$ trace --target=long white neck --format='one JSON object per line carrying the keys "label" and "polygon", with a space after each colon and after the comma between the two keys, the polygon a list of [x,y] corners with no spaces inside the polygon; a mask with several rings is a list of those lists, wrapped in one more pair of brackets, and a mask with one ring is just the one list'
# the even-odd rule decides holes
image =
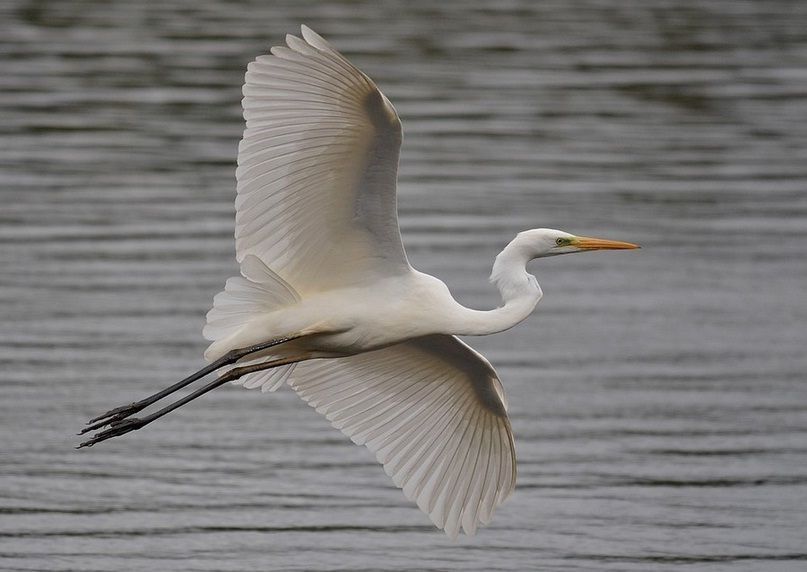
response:
{"label": "long white neck", "polygon": [[503,304],[494,310],[480,311],[462,307],[457,333],[461,335],[485,335],[506,330],[516,325],[530,315],[543,295],[542,291],[535,278],[526,271],[526,265],[534,256],[534,250],[520,234],[502,250],[495,260],[490,278],[491,282],[496,285],[502,297]]}

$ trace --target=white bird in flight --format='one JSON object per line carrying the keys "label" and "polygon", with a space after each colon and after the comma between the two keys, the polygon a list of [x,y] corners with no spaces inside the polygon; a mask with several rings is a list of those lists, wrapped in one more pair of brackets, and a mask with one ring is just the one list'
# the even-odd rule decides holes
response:
{"label": "white bird in flight", "polygon": [[[594,250],[638,248],[635,244],[583,237],[548,228],[521,231],[495,259],[490,279],[498,288],[504,302],[489,312],[460,306],[442,281],[413,269],[406,257],[397,220],[396,183],[402,132],[397,111],[372,81],[312,30],[302,26],[302,38],[287,35],[286,44],[249,63],[242,94],[246,126],[238,152],[235,238],[241,276],[228,278],[224,291],[215,296],[203,333],[211,343],[204,356],[211,364],[180,382],[141,401],[112,410],[90,421],[82,432],[100,430],[78,447],[89,446],[140,428],[226,382],[235,381],[245,387],[273,391],[285,383],[354,442],[369,447],[397,486],[449,535],[474,534],[479,524],[489,524],[496,508],[514,491],[517,459],[502,384],[490,363],[455,335],[486,335],[506,330],[527,318],[542,297],[541,287],[525,267],[534,258]],[[189,395],[147,416],[136,418],[131,415],[218,369],[219,377]]]}

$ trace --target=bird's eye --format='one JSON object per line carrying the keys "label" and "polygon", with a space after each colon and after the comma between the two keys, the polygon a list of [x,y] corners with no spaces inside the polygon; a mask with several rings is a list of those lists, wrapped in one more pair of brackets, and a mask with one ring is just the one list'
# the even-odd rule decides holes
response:
{"label": "bird's eye", "polygon": [[562,238],[557,238],[556,241],[555,240],[557,246],[562,246],[566,243],[566,239]]}

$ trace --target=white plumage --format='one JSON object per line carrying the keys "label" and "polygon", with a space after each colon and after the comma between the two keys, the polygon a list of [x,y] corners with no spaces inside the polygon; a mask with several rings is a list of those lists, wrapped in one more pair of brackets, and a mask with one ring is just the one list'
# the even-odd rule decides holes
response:
{"label": "white plumage", "polygon": [[246,129],[238,153],[236,216],[236,249],[239,262],[251,253],[257,256],[304,295],[366,280],[372,277],[410,271],[397,226],[396,183],[402,125],[394,109],[372,81],[309,29],[303,26],[304,40],[287,35],[288,47],[273,47],[269,56],[261,56],[248,65],[243,102]]}
{"label": "white plumage", "polygon": [[513,439],[503,400],[503,390],[494,370],[484,358],[454,336],[434,335],[405,342],[386,348],[339,359],[302,361],[289,383],[300,396],[357,444],[367,446],[408,498],[416,502],[438,527],[455,537],[461,524],[467,534],[473,534],[479,523],[489,523],[497,506],[510,495],[515,485],[516,469]]}
{"label": "white plumage", "polygon": [[[161,392],[93,419],[84,432],[110,425],[81,446],[87,446],[138,429],[229,380],[271,392],[286,383],[354,442],[369,447],[397,486],[450,536],[474,533],[479,524],[489,524],[497,507],[513,492],[516,479],[515,451],[503,388],[491,363],[452,334],[479,335],[506,330],[530,315],[543,294],[535,278],[526,272],[526,264],[534,258],[589,250],[637,248],[633,244],[580,237],[547,228],[522,232],[497,256],[491,278],[503,297],[503,305],[491,311],[472,310],[459,305],[442,282],[409,266],[397,223],[396,182],[402,131],[396,110],[374,83],[313,31],[303,26],[303,39],[287,35],[287,47],[276,47],[247,66],[243,104],[246,127],[238,152],[235,247],[242,275],[230,279],[214,300],[203,335],[212,342],[205,355],[211,365]],[[235,367],[192,394],[140,420],[130,416],[209,373],[233,363]]]}

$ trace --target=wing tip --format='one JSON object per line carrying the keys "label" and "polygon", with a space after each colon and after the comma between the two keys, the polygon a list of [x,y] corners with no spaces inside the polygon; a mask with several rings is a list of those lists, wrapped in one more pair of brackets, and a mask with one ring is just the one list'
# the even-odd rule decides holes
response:
{"label": "wing tip", "polygon": [[301,24],[301,34],[303,38],[308,44],[317,49],[332,52],[336,52],[336,50],[319,34],[305,24]]}

